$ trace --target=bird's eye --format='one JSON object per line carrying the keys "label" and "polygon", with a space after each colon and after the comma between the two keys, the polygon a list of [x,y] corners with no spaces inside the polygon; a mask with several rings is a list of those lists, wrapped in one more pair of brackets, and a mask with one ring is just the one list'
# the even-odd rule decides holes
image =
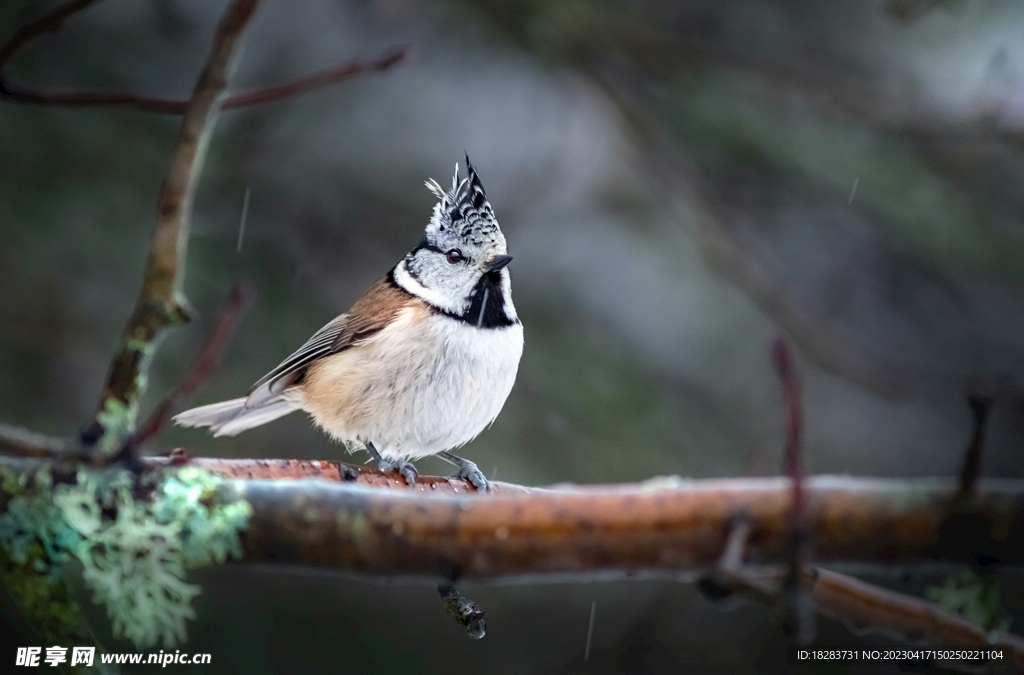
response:
{"label": "bird's eye", "polygon": [[449,264],[456,264],[465,260],[465,257],[459,249],[449,249],[446,254],[446,259]]}

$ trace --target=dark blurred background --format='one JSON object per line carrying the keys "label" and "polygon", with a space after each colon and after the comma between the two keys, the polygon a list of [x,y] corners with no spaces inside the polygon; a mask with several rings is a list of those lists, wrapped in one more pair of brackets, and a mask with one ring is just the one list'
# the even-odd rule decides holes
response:
{"label": "dark blurred background", "polygon": [[[200,404],[236,396],[351,302],[419,240],[434,201],[423,180],[448,181],[465,148],[478,168],[509,244],[516,302],[527,343],[516,386],[497,423],[463,451],[491,478],[526,483],[632,481],[665,474],[699,477],[775,474],[781,461],[783,411],[766,344],[781,331],[796,348],[806,405],[806,461],[810,472],[892,476],[956,474],[971,430],[968,394],[996,397],[982,471],[987,475],[1024,477],[1024,151],[1024,6],[1013,0],[666,1],[550,0],[469,2],[268,0],[259,11],[234,86],[238,89],[280,81],[404,43],[415,46],[416,61],[298,98],[222,114],[197,198],[185,288],[200,318],[167,338],[153,365],[149,406],[184,372],[234,278],[249,277],[260,292],[221,368],[197,399]],[[195,575],[205,586],[185,650],[212,652],[211,673],[438,673],[461,669],[499,673],[778,672],[785,663],[779,618],[761,606],[716,609],[687,584],[651,582],[468,587],[467,593],[488,610],[489,636],[473,643],[448,619],[431,585],[399,585],[222,567]],[[62,436],[77,432],[93,413],[114,341],[134,303],[177,118],[125,110],[65,110],[0,103],[0,419]],[[194,0],[105,0],[32,45],[9,69],[12,76],[42,85],[102,88],[187,97],[225,3]],[[336,458],[340,451],[298,414],[232,439],[212,439],[200,431],[171,429],[159,441],[207,456]],[[1,36],[54,3],[6,0],[0,4]],[[1012,575],[1004,578],[1004,599],[1019,620],[1024,594]],[[822,641],[857,641],[842,625],[823,622]],[[590,660],[582,659],[592,601],[598,608]],[[236,251],[244,194],[251,192],[242,250]],[[425,459],[422,472],[448,472],[445,464]]]}

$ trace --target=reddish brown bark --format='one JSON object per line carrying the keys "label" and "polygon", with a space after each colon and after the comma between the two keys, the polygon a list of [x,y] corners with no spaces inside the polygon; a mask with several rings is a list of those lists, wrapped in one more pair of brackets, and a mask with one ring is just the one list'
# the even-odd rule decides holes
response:
{"label": "reddish brown bark", "polygon": [[[198,464],[223,475],[244,478],[238,485],[256,511],[245,537],[246,561],[313,566],[369,575],[451,576],[478,578],[547,574],[654,571],[668,573],[700,570],[714,565],[722,553],[732,521],[744,514],[752,526],[747,547],[749,563],[779,563],[786,559],[791,501],[788,479],[760,478],[693,481],[662,479],[622,486],[531,488],[497,483],[492,494],[481,495],[456,479],[424,478],[411,490],[397,478],[371,470],[334,463],[281,460],[196,460]],[[917,560],[961,560],[979,553],[1019,563],[1024,555],[1024,481],[981,480],[969,517],[967,540],[947,527],[949,507],[958,490],[954,479],[866,479],[817,475],[806,480],[806,518],[815,543],[814,560],[889,562]],[[288,478],[318,478],[327,480],[280,482]]]}

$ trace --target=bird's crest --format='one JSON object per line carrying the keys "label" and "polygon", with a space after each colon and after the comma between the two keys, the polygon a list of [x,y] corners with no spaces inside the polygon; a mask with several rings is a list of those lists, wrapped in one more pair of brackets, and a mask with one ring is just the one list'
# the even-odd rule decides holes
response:
{"label": "bird's crest", "polygon": [[440,200],[435,207],[435,219],[442,232],[446,225],[450,225],[463,236],[487,236],[499,230],[492,208],[486,197],[485,191],[476,170],[466,154],[465,160],[469,177],[461,178],[458,163],[456,163],[451,190],[445,190],[437,181],[430,179],[424,184]]}

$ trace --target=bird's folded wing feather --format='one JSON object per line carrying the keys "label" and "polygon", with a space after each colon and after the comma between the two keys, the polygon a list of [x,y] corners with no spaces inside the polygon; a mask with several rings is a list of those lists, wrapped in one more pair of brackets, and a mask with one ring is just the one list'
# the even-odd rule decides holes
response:
{"label": "bird's folded wing feather", "polygon": [[400,310],[416,301],[415,297],[391,284],[384,278],[371,285],[348,312],[337,317],[319,330],[297,350],[271,371],[254,384],[244,407],[253,408],[265,404],[291,386],[313,362],[354,346],[380,331],[393,320]]}

